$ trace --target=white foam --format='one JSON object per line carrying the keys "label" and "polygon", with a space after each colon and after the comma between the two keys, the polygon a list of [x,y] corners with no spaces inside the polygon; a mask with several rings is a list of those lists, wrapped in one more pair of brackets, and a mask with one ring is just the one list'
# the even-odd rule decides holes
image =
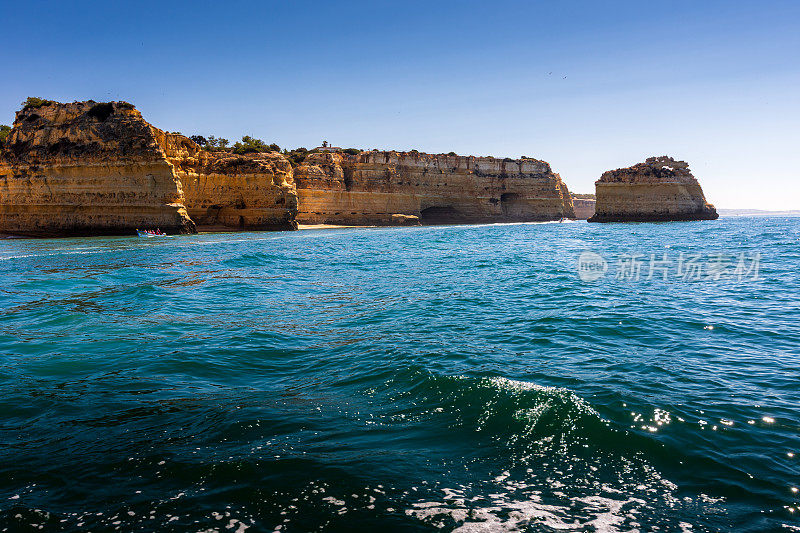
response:
{"label": "white foam", "polygon": [[[453,531],[464,533],[492,531],[522,531],[541,526],[555,530],[578,530],[589,529],[600,532],[640,531],[643,520],[639,515],[653,509],[654,499],[672,508],[681,502],[672,495],[678,486],[664,478],[654,469],[646,469],[650,483],[634,486],[610,486],[607,482],[597,487],[601,494],[570,496],[562,492],[550,492],[547,502],[543,499],[541,488],[563,486],[561,481],[549,478],[543,481],[515,480],[513,475],[505,471],[488,481],[488,486],[473,497],[466,496],[466,492],[474,492],[474,484],[440,489],[445,495],[442,499],[435,498],[414,503],[405,511],[407,515],[434,527],[442,528],[456,521],[457,527]],[[646,493],[649,501],[629,494],[637,489]],[[703,495],[697,503],[718,503],[718,501]],[[692,531],[692,525],[684,520],[680,525],[682,531]],[[693,500],[689,497],[687,503],[691,504]],[[577,518],[576,508],[581,510]]]}

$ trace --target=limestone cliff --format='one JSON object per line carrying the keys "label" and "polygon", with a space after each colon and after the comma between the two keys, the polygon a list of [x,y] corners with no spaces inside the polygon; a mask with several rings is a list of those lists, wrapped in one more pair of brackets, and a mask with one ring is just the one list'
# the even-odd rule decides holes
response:
{"label": "limestone cliff", "polygon": [[298,202],[294,184],[292,167],[288,160],[279,153],[259,153],[240,155],[223,152],[211,152],[203,150],[191,140],[179,134],[163,134],[159,141],[182,183],[188,213],[201,230],[272,230],[297,229],[296,217]]}
{"label": "limestone cliff", "polygon": [[417,217],[424,224],[499,222],[551,220],[574,216],[571,197],[564,183],[546,162],[533,159],[499,159],[484,157],[427,154],[415,152],[390,152],[372,151],[353,155],[344,153],[313,153],[294,171],[299,201],[298,221],[302,223],[323,223],[365,225],[393,225],[402,221],[407,224],[410,217]]}
{"label": "limestone cliff", "polygon": [[719,218],[714,206],[706,202],[701,186],[691,172],[687,163],[683,161],[677,161],[667,156],[647,158],[645,162],[626,168],[605,172],[596,183],[596,213],[588,221],[593,222],[644,221],[705,220]]}
{"label": "limestone cliff", "polygon": [[572,198],[576,220],[586,220],[590,218],[595,214],[596,200],[595,195],[591,194],[573,194]]}
{"label": "limestone cliff", "polygon": [[194,232],[194,225],[184,209],[181,183],[157,142],[158,131],[147,123],[133,106],[124,102],[97,103],[89,101],[66,104],[45,102],[37,107],[29,106],[18,112],[13,127],[0,152],[0,233],[40,236],[123,234],[135,233],[136,228],[159,228],[168,233]]}

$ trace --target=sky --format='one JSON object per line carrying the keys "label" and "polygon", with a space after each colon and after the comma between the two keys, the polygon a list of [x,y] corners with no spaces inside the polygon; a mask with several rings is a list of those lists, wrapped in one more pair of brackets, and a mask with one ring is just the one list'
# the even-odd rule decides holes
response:
{"label": "sky", "polygon": [[594,182],[604,171],[631,165],[658,154],[688,161],[710,201],[719,208],[800,209],[800,3],[796,1],[526,1],[398,1],[122,2],[45,2],[0,0],[3,41],[0,51],[0,123],[9,124],[28,95],[58,100],[124,100],[134,103],[148,121],[161,129],[237,139],[248,134],[285,147],[317,147],[324,139],[337,146],[516,157],[524,155],[548,161],[574,193],[594,192]]}

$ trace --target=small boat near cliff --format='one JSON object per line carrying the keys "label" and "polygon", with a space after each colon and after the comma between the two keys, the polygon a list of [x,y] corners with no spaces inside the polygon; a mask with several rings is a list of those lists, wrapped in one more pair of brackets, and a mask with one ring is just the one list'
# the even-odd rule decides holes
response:
{"label": "small boat near cliff", "polygon": [[143,237],[147,238],[152,237],[163,237],[167,235],[159,230],[140,230],[136,229],[137,233],[139,237]]}

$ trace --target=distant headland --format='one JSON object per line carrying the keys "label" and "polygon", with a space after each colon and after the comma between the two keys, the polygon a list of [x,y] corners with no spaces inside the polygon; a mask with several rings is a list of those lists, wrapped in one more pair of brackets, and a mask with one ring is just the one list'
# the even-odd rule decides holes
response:
{"label": "distant headland", "polygon": [[137,229],[158,228],[168,233],[192,233],[197,231],[290,230],[301,224],[321,224],[374,226],[546,221],[580,218],[595,221],[716,219],[686,163],[666,158],[652,158],[634,167],[605,173],[597,183],[597,205],[590,195],[572,195],[559,175],[544,161],[527,157],[518,159],[372,150],[344,149],[324,144],[316,149],[285,150],[248,136],[232,145],[224,139],[165,132],[148,123],[130,102],[85,102],[62,103],[30,97],[17,114],[12,128],[0,128],[0,233],[28,236],[47,236],[136,234]]}

